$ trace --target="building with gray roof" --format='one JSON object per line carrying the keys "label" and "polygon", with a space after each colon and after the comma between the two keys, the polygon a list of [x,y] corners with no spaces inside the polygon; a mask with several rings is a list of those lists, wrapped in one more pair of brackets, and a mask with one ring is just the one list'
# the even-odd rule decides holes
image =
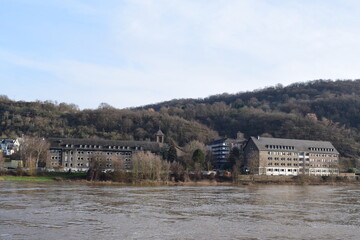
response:
{"label": "building with gray roof", "polygon": [[251,137],[244,149],[245,163],[245,168],[253,174],[268,175],[274,175],[295,176],[300,174],[326,176],[329,175],[338,174],[339,153],[331,143],[327,141],[317,141],[305,140],[287,139],[260,137]]}
{"label": "building with gray roof", "polygon": [[51,138],[47,140],[50,142],[50,158],[45,165],[49,169],[57,169],[67,171],[86,171],[90,168],[91,161],[97,160],[101,161],[105,170],[112,170],[115,162],[119,162],[120,161],[124,163],[124,169],[131,169],[131,157],[135,151],[145,151],[159,154],[162,143],[147,141],[122,141],[114,140],[92,139],[61,138]]}

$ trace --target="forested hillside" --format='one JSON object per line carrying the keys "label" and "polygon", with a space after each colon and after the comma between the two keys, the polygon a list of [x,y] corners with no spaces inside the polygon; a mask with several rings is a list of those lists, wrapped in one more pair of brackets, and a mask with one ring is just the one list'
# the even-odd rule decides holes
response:
{"label": "forested hillside", "polygon": [[155,134],[160,127],[166,135],[168,141],[173,140],[181,145],[196,139],[206,143],[215,137],[222,136],[235,137],[238,131],[243,132],[246,137],[259,135],[288,138],[331,141],[341,153],[344,159],[343,163],[353,167],[360,156],[360,80],[335,81],[323,80],[304,83],[297,83],[284,87],[280,85],[259,90],[234,94],[222,94],[202,99],[186,99],[174,100],[133,109],[116,109],[104,103],[96,110],[80,110],[72,104],[45,102],[29,102],[13,101],[4,96],[0,97],[0,134],[4,137],[13,137],[23,135],[53,137],[78,137],[82,138],[95,137],[110,139],[131,139],[140,140],[153,139]]}
{"label": "forested hillside", "polygon": [[270,87],[260,90],[235,94],[222,94],[203,99],[180,99],[142,107],[153,109],[161,113],[197,121],[215,130],[222,136],[235,137],[237,131],[242,131],[247,137],[259,135],[288,138],[331,141],[341,153],[344,159],[348,160],[347,164],[354,165],[360,154],[360,80],[334,81],[326,80],[320,80],[304,83],[296,83],[286,87],[279,85],[275,87]]}
{"label": "forested hillside", "polygon": [[117,140],[154,140],[156,133],[160,127],[166,135],[168,140],[172,139],[181,145],[196,139],[203,142],[207,142],[213,138],[218,136],[217,133],[204,125],[192,120],[186,120],[180,117],[168,115],[146,110],[138,111],[115,109],[105,104],[95,110],[86,110],[80,111],[75,105],[62,103],[58,104],[47,102],[20,102],[12,101],[3,96],[0,99],[0,135],[3,137],[15,137],[23,135],[47,137],[103,138]]}

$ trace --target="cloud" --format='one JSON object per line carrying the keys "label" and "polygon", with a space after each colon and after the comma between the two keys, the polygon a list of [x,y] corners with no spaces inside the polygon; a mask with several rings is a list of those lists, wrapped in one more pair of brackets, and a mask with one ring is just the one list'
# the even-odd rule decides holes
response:
{"label": "cloud", "polygon": [[[356,1],[239,1],[235,0],[219,1],[162,0],[152,1],[109,1],[104,5],[89,1],[77,1],[56,1],[55,4],[69,10],[76,18],[76,22],[86,25],[83,29],[80,25],[68,33],[78,32],[75,36],[87,36],[94,39],[73,39],[77,44],[68,49],[71,54],[63,55],[61,49],[52,49],[53,55],[39,55],[29,46],[30,54],[9,49],[0,50],[0,60],[24,68],[46,73],[54,77],[62,85],[63,95],[53,95],[65,99],[74,99],[81,107],[95,107],[102,101],[117,107],[128,107],[177,98],[188,97],[205,97],[211,94],[226,92],[233,93],[273,85],[280,83],[284,84],[321,78],[358,78],[360,71],[357,61],[360,49],[357,45],[360,39],[358,11],[360,7]],[[69,17],[68,22],[61,23],[71,28],[73,19]],[[65,37],[68,42],[72,44],[70,37]],[[101,21],[101,25],[91,25]],[[64,90],[71,85],[71,90]]]}

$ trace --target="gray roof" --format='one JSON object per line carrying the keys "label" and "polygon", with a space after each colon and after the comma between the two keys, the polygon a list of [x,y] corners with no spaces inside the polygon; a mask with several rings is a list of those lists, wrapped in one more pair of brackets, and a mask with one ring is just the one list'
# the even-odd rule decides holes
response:
{"label": "gray roof", "polygon": [[241,144],[247,141],[245,140],[247,139],[240,139],[224,138],[216,138],[218,139],[214,139],[209,143],[206,145],[215,145],[225,143]]}
{"label": "gray roof", "polygon": [[[48,141],[50,142],[51,148],[63,148],[67,145],[72,145],[77,146],[82,145],[82,148],[84,148],[84,145],[91,146],[98,145],[96,146],[101,146],[103,150],[110,146],[120,146],[133,148],[137,147],[141,147],[144,150],[149,151],[156,152],[160,151],[160,147],[158,143],[157,142],[143,141],[118,140],[114,140],[94,139],[88,139],[68,138],[49,138]],[[88,149],[92,149],[94,147],[87,147]]]}
{"label": "gray roof", "polygon": [[160,130],[162,129],[159,129],[156,134],[156,136],[164,136],[164,133]]}
{"label": "gray roof", "polygon": [[301,140],[293,139],[270,138],[266,137],[251,137],[251,141],[252,140],[259,150],[272,150],[277,149],[283,151],[307,152],[312,152],[337,153],[338,155],[338,151],[335,148],[330,142],[326,141]]}

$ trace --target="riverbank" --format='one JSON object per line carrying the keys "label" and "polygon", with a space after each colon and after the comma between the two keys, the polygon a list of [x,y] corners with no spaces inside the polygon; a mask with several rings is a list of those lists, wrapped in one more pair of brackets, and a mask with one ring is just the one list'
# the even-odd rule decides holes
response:
{"label": "riverbank", "polygon": [[56,172],[48,172],[44,173],[39,173],[38,175],[32,176],[21,174],[22,175],[17,175],[14,173],[10,175],[4,175],[0,176],[0,181],[12,181],[33,182],[46,182],[67,181],[73,181],[82,180],[86,178],[86,173],[76,173]]}
{"label": "riverbank", "polygon": [[10,181],[33,182],[63,182],[82,183],[96,185],[107,185],[130,186],[205,186],[219,186],[264,185],[341,185],[360,185],[360,181],[359,176],[353,177],[325,176],[298,176],[294,177],[278,176],[264,176],[242,175],[235,180],[230,178],[224,178],[206,179],[195,181],[190,180],[185,182],[167,181],[156,181],[148,180],[119,182],[111,181],[86,181],[86,174],[82,173],[47,173],[43,176],[12,176],[6,175],[0,177],[0,181]]}

